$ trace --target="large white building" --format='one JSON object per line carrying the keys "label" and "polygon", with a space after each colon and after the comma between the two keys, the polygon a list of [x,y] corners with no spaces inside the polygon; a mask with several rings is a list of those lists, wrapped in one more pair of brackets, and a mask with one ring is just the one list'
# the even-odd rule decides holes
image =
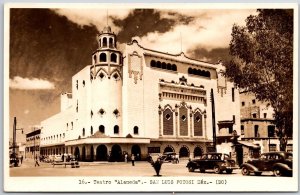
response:
{"label": "large white building", "polygon": [[213,139],[213,124],[211,96],[212,90],[215,103],[215,124],[217,137],[230,136],[234,133],[240,134],[240,106],[239,94],[232,83],[227,81],[223,75],[224,67],[221,63],[217,64],[212,64],[188,58],[183,53],[176,55],[148,49],[143,47],[137,38],[133,38],[131,42],[127,44],[123,52],[117,49],[116,35],[112,32],[110,27],[106,27],[98,36],[98,48],[91,56],[92,65],[88,65],[72,77],[72,93],[62,93],[61,98],[61,112],[41,122],[42,127],[41,140],[41,154],[47,155],[52,154],[71,153],[77,156],[82,160],[106,160],[117,161],[121,160],[124,153],[139,155],[143,159],[150,153],[161,153],[169,151],[173,151],[180,154],[180,157],[194,157],[211,150]]}

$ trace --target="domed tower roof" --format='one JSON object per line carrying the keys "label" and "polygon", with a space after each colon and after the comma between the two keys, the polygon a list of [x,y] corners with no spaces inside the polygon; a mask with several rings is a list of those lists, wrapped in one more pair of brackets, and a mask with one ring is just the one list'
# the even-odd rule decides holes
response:
{"label": "domed tower roof", "polygon": [[106,26],[105,28],[104,26],[103,33],[111,33],[111,27],[110,26]]}

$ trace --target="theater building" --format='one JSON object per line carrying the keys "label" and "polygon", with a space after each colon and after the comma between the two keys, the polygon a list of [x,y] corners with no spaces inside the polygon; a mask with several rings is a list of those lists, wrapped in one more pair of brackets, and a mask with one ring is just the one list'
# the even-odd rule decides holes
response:
{"label": "theater building", "polygon": [[[223,75],[225,68],[221,63],[213,64],[189,58],[182,53],[175,55],[145,48],[141,44],[138,38],[133,38],[122,51],[117,49],[116,35],[112,32],[110,27],[105,27],[103,31],[98,35],[97,40],[99,46],[91,56],[91,65],[86,66],[72,77],[72,93],[61,93],[61,112],[41,122],[42,129],[41,138],[41,153],[45,155],[68,153],[74,154],[84,161],[121,161],[125,153],[138,155],[142,160],[150,153],[177,152],[181,157],[194,157],[211,150],[213,139],[213,120],[215,124],[217,137],[230,136],[234,133],[240,135],[240,107],[239,94],[232,83],[227,81]],[[214,98],[215,106],[215,120],[213,119],[211,98]]]}

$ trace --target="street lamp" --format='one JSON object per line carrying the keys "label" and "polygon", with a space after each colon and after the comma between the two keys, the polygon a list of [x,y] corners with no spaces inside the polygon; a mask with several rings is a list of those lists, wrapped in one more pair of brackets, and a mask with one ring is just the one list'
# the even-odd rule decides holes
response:
{"label": "street lamp", "polygon": [[23,133],[23,128],[21,128],[17,129],[17,122],[16,117],[14,117],[13,130],[13,154],[12,154],[14,158],[14,166],[17,167],[18,165],[17,157],[16,152],[16,131],[18,130],[22,130],[22,135]]}

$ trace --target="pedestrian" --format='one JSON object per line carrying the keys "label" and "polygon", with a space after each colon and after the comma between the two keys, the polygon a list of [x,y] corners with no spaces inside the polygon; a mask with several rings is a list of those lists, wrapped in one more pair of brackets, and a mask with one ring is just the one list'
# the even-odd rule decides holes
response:
{"label": "pedestrian", "polygon": [[23,154],[21,157],[21,163],[22,165],[23,158]]}
{"label": "pedestrian", "polygon": [[64,161],[65,157],[64,159],[64,154],[62,154],[62,159],[63,163]]}
{"label": "pedestrian", "polygon": [[36,154],[35,161],[35,167],[38,166],[40,166],[38,162],[38,158]]}
{"label": "pedestrian", "polygon": [[124,158],[126,159],[124,159],[126,164],[128,161],[128,154],[126,153]]}
{"label": "pedestrian", "polygon": [[135,157],[133,153],[131,156],[132,166],[135,166],[134,161],[135,161]]}

